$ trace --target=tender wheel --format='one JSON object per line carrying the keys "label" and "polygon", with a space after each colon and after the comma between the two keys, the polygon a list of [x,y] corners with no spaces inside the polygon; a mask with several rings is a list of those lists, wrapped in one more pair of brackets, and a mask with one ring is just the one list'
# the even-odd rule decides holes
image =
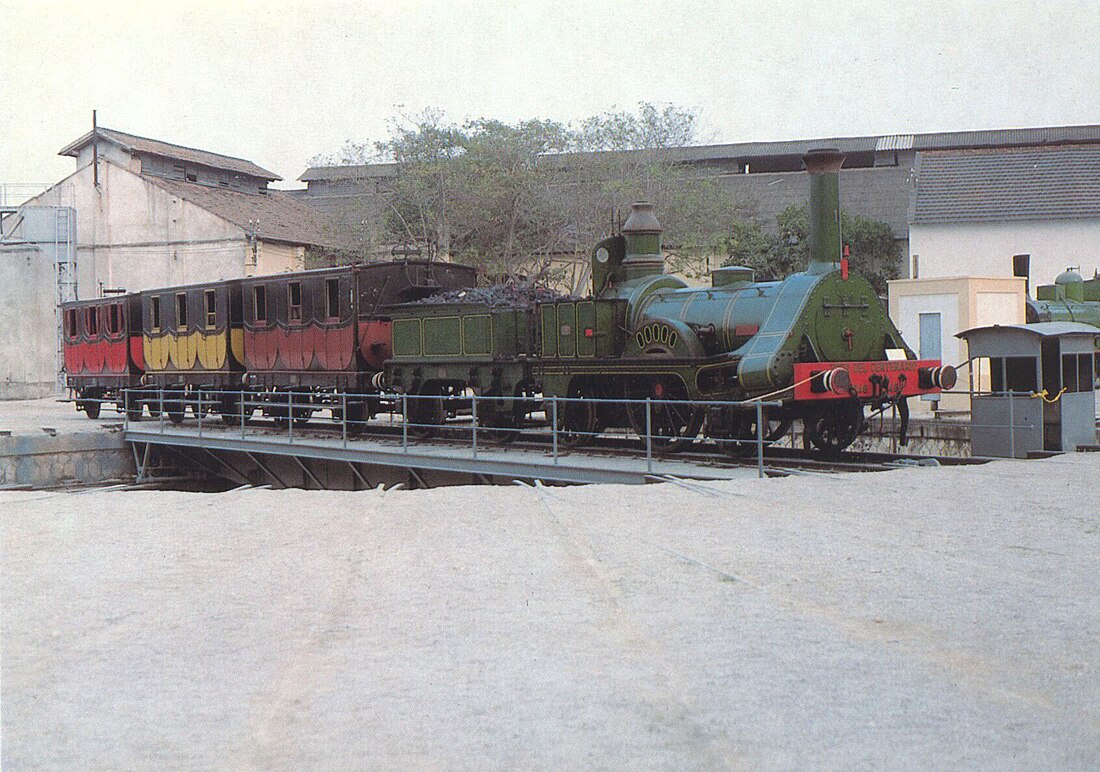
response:
{"label": "tender wheel", "polygon": [[[570,401],[558,401],[558,434],[560,443],[567,447],[577,448],[589,445],[593,442],[600,430],[596,403],[587,400],[591,395],[578,386],[570,390]],[[548,407],[547,412],[549,418],[552,408]]]}
{"label": "tender wheel", "polygon": [[493,409],[493,403],[486,401],[478,401],[478,407],[479,411],[478,418],[479,435],[483,435],[490,441],[502,444],[510,443],[516,439],[519,433],[519,429],[515,423],[515,418],[510,403],[498,409]]}
{"label": "tender wheel", "polygon": [[845,401],[818,409],[804,418],[806,434],[812,444],[828,457],[835,457],[852,444],[863,428],[863,407],[859,402]]}
{"label": "tender wheel", "polygon": [[408,433],[415,437],[424,439],[435,436],[446,419],[446,408],[442,397],[426,391],[418,395],[409,397],[407,401],[407,411],[409,422]]}
{"label": "tender wheel", "polygon": [[[749,455],[756,451],[757,435],[756,409],[723,408],[707,415],[707,435],[718,441],[719,448],[725,453],[735,458]],[[772,411],[765,409],[763,439],[765,443],[773,443],[783,437],[789,429],[793,419],[785,416],[778,416]]]}
{"label": "tender wheel", "polygon": [[[670,453],[678,451],[690,444],[698,434],[703,424],[704,412],[700,407],[686,403],[687,393],[682,381],[672,378],[640,379],[628,383],[624,391],[628,400],[643,400],[648,397],[654,400],[649,406],[650,416],[649,425],[651,429],[650,447],[657,453]],[[627,412],[631,426],[641,439],[642,447],[646,447],[647,421],[647,408],[645,404],[632,403],[627,405]]]}

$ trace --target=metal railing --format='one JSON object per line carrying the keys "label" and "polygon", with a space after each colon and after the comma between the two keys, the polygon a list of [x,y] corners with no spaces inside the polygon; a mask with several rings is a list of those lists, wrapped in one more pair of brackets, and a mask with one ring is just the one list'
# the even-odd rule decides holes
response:
{"label": "metal railing", "polygon": [[[734,402],[663,399],[596,399],[547,396],[490,396],[473,394],[419,395],[396,393],[369,394],[341,392],[272,391],[140,388],[122,390],[124,426],[153,418],[160,434],[170,433],[173,426],[185,424],[202,435],[247,437],[250,431],[284,437],[287,444],[303,443],[303,428],[318,412],[327,411],[330,417],[321,425],[338,430],[343,448],[373,428],[385,431],[370,438],[399,441],[403,452],[438,436],[453,442],[459,439],[474,459],[491,449],[501,450],[519,435],[548,446],[552,464],[557,465],[562,457],[590,446],[602,437],[633,439],[645,453],[646,472],[652,472],[660,458],[673,458],[676,451],[711,443],[733,457],[747,460],[754,455],[759,477],[765,476],[764,449],[772,443],[766,430],[769,410],[781,407],[781,403],[753,401]],[[725,432],[726,436],[703,436],[704,414],[721,410],[738,417],[740,432]],[[255,420],[258,414],[269,420],[261,423]]]}

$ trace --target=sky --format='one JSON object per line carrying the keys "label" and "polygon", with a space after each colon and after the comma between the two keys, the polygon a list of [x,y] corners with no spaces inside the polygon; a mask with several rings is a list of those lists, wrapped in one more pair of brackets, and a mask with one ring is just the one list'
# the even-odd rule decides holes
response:
{"label": "sky", "polygon": [[252,160],[283,177],[289,188],[317,156],[336,154],[346,141],[367,142],[386,138],[389,122],[434,107],[456,122],[482,117],[513,121],[536,117],[570,122],[613,109],[634,109],[639,102],[671,104],[697,112],[702,142],[730,142],[1100,123],[1100,3],[1096,0],[888,0],[795,2],[791,0],[550,0],[311,0],[179,0],[172,2],[105,0],[0,0],[0,184],[55,182],[74,170],[73,159],[56,156],[58,149],[89,130],[93,108],[104,127]]}

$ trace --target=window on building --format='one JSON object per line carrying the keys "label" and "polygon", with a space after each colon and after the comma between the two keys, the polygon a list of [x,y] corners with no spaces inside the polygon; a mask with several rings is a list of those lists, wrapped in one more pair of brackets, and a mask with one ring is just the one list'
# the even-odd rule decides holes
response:
{"label": "window on building", "polygon": [[107,328],[110,335],[115,336],[121,331],[121,304],[111,304],[108,308]]}
{"label": "window on building", "polygon": [[254,321],[262,323],[266,323],[268,316],[267,310],[266,287],[263,285],[258,285],[253,288],[254,302]]}
{"label": "window on building", "polygon": [[1062,385],[1067,392],[1086,392],[1093,390],[1094,380],[1094,373],[1093,354],[1063,354],[1062,359]]}
{"label": "window on building", "polygon": [[161,325],[161,313],[160,296],[153,296],[150,301],[151,309],[151,317],[150,324],[152,332],[159,332]]}
{"label": "window on building", "polygon": [[186,293],[180,293],[176,295],[176,321],[177,331],[181,332],[185,332],[188,326],[187,309],[187,297]]}
{"label": "window on building", "polygon": [[216,291],[212,289],[204,291],[205,309],[205,325],[207,329],[214,329],[217,323],[216,304]]}
{"label": "window on building", "polygon": [[88,307],[85,312],[85,327],[89,336],[94,336],[98,335],[99,310],[98,307]]}
{"label": "window on building", "polygon": [[1004,362],[1004,372],[1003,389],[996,386],[996,373],[994,373],[994,391],[1007,391],[1021,393],[1031,393],[1038,390],[1037,370],[1035,357],[1005,357]]}
{"label": "window on building", "polygon": [[340,315],[339,298],[339,280],[335,278],[326,280],[326,318],[338,318]]}
{"label": "window on building", "polygon": [[75,338],[78,336],[77,321],[77,313],[75,309],[69,309],[66,313],[66,332],[69,338]]}
{"label": "window on building", "polygon": [[302,319],[302,293],[301,282],[290,282],[288,285],[288,317],[290,322],[300,322]]}

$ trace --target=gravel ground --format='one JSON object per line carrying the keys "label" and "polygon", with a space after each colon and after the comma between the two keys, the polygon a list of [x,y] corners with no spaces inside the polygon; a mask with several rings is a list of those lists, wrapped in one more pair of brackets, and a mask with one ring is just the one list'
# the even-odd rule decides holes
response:
{"label": "gravel ground", "polygon": [[0,493],[2,549],[2,763],[5,770],[37,768],[927,768],[1096,769],[1100,761],[1100,541],[1096,486],[1100,457],[1080,453],[1038,462],[1003,461],[980,467],[907,469],[886,473],[708,483],[705,488],[598,486],[547,490],[480,487],[361,493],[248,490],[215,495],[171,492]]}

